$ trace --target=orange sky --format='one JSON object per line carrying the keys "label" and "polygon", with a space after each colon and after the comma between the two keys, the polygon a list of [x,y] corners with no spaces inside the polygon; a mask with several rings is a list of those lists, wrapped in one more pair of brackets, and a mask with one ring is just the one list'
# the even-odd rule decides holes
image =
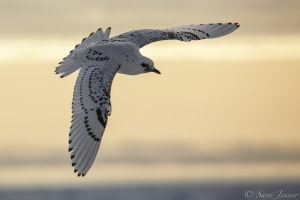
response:
{"label": "orange sky", "polygon": [[[175,41],[152,44],[142,49],[143,54],[150,57],[162,74],[151,74],[136,76],[117,75],[114,81],[112,91],[112,113],[95,166],[89,173],[94,173],[100,166],[130,164],[138,166],[144,162],[159,163],[163,166],[164,162],[182,164],[191,169],[191,176],[198,171],[191,167],[195,163],[200,167],[204,164],[212,165],[216,162],[240,164],[244,162],[270,164],[274,167],[272,176],[292,178],[300,175],[295,171],[278,173],[282,167],[288,165],[292,169],[297,169],[300,157],[299,143],[300,139],[300,94],[300,70],[299,5],[298,1],[251,1],[243,2],[227,1],[223,3],[215,1],[164,1],[162,6],[161,1],[129,1],[121,6],[114,6],[115,1],[67,1],[62,2],[56,1],[45,3],[29,0],[22,6],[23,0],[16,4],[12,1],[2,3],[0,15],[1,19],[11,19],[3,21],[0,54],[0,88],[3,92],[0,102],[1,137],[0,146],[0,168],[18,174],[18,167],[25,165],[39,166],[60,165],[65,173],[72,172],[67,151],[68,131],[70,124],[72,95],[76,74],[61,80],[53,71],[58,63],[82,38],[101,27],[112,26],[112,35],[138,28],[148,28],[167,27],[184,24],[237,21],[242,25],[237,31],[225,37],[190,43],[183,43]],[[247,170],[250,165],[238,168],[242,178],[243,169]],[[51,168],[40,173],[51,173]],[[228,165],[228,172],[234,170]],[[17,167],[13,172],[11,166]],[[164,168],[159,172],[164,174]],[[202,173],[196,177],[203,177]]]}

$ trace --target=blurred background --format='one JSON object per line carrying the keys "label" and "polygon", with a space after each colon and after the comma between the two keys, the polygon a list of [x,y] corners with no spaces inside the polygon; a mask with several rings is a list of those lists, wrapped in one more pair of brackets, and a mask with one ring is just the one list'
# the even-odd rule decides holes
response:
{"label": "blurred background", "polygon": [[[0,88],[2,92],[0,100],[0,167],[1,173],[0,188],[29,187],[33,186],[54,187],[60,186],[77,187],[94,185],[154,183],[211,182],[219,183],[228,182],[250,182],[273,181],[277,182],[296,181],[300,179],[300,56],[300,25],[300,1],[264,0],[238,1],[166,0],[154,0],[148,1],[130,0],[122,1],[112,0],[62,1],[14,0],[10,1],[2,0],[0,8],[1,33],[0,42]],[[112,111],[96,161],[87,175],[83,178],[78,178],[73,172],[68,151],[68,136],[70,124],[72,95],[77,72],[63,79],[54,74],[55,67],[82,39],[99,28],[112,27],[112,36],[131,30],[149,28],[165,28],[179,25],[218,22],[238,22],[242,27],[229,35],[220,38],[186,43],[175,41],[165,41],[151,44],[141,49],[142,54],[151,58],[162,74],[148,74],[137,76],[128,76],[119,74],[115,77],[112,89]]]}

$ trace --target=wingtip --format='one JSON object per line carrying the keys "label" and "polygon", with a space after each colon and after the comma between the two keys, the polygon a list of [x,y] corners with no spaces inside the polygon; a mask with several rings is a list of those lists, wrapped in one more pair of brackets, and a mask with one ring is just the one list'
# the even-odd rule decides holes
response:
{"label": "wingtip", "polygon": [[78,172],[78,169],[74,169],[74,173],[77,173],[77,176],[80,177],[80,176],[84,177],[86,175],[83,173]]}
{"label": "wingtip", "polygon": [[[81,176],[83,177],[87,174],[82,173],[78,173],[77,176],[80,177]],[[75,173],[76,173],[76,172],[75,171]]]}
{"label": "wingtip", "polygon": [[232,24],[235,25],[237,28],[241,25],[237,22],[233,23],[231,22],[227,24],[229,24],[230,25]]}

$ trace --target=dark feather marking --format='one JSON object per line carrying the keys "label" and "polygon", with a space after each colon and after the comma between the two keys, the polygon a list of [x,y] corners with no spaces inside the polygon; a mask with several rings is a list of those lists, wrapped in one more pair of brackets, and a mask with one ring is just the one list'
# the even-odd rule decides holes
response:
{"label": "dark feather marking", "polygon": [[97,136],[93,133],[91,128],[90,127],[88,117],[85,117],[84,124],[89,136],[95,141],[98,142],[100,142],[100,138],[96,137]]}
{"label": "dark feather marking", "polygon": [[197,35],[190,32],[181,32],[187,35],[185,37],[190,40],[199,40],[200,39]]}
{"label": "dark feather marking", "polygon": [[100,123],[103,127],[106,127],[107,119],[103,119],[103,118],[100,108],[97,108],[96,113],[97,114],[97,118]]}

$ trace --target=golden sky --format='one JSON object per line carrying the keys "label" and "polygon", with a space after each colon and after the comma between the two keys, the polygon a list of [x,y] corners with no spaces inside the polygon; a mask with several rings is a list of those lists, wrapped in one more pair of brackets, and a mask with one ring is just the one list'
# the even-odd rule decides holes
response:
{"label": "golden sky", "polygon": [[[300,142],[300,57],[300,26],[299,1],[260,0],[244,1],[201,1],[197,0],[175,1],[140,1],[136,0],[128,1],[44,1],[30,0],[26,1],[2,1],[0,8],[1,29],[0,64],[0,88],[2,92],[0,103],[1,136],[0,145],[0,169],[8,171],[0,183],[5,185],[9,180],[14,184],[28,181],[28,177],[14,175],[39,170],[35,182],[42,182],[41,176],[47,181],[54,181],[49,174],[54,173],[67,173],[66,182],[72,182],[74,176],[67,151],[68,132],[70,124],[72,95],[76,74],[63,79],[54,74],[55,67],[80,40],[101,27],[112,27],[112,36],[134,29],[151,28],[163,28],[186,24],[220,22],[240,22],[241,28],[226,37],[187,43],[176,41],[166,41],[152,44],[143,48],[142,53],[152,59],[162,75],[150,74],[135,76],[117,75],[114,81],[112,91],[112,112],[96,162],[88,174],[96,174],[99,180],[104,179],[109,181],[111,176],[117,180],[115,168],[121,166],[126,168],[142,166],[139,170],[129,170],[129,175],[124,176],[120,170],[117,174],[126,181],[131,174],[138,173],[135,179],[151,179],[147,165],[160,166],[157,173],[169,180],[186,177],[226,179],[228,174],[237,179],[273,177],[284,179],[299,178]],[[220,168],[225,169],[224,173],[220,173]],[[99,169],[106,171],[103,176]],[[288,166],[290,170],[282,170]]]}

